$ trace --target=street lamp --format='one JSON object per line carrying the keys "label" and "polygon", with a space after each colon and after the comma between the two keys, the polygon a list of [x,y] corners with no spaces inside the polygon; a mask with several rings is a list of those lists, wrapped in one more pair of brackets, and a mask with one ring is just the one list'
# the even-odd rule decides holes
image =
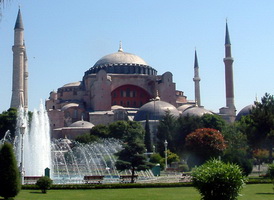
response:
{"label": "street lamp", "polygon": [[166,139],[164,142],[165,152],[165,172],[167,169],[167,147],[168,143]]}
{"label": "street lamp", "polygon": [[21,181],[23,186],[24,182],[24,168],[23,163],[24,159],[23,161],[24,157],[23,153],[24,147],[24,135],[26,127],[25,127],[23,123],[20,128],[21,140],[21,161],[20,165]]}

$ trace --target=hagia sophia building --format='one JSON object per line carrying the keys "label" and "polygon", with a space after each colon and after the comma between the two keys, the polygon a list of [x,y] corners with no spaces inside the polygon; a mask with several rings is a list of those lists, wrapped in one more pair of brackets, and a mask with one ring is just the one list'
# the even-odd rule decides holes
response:
{"label": "hagia sophia building", "polygon": [[[117,52],[106,55],[101,58],[90,68],[85,71],[81,81],[66,84],[54,91],[50,91],[50,95],[45,104],[49,116],[52,133],[52,137],[57,138],[74,138],[78,135],[88,132],[94,125],[103,124],[108,124],[118,120],[132,120],[139,121],[144,124],[147,117],[154,132],[157,124],[168,110],[174,117],[181,115],[194,115],[201,116],[206,113],[213,114],[212,112],[207,110],[201,105],[200,86],[199,68],[196,50],[194,56],[194,83],[195,101],[189,101],[182,91],[176,89],[176,84],[173,80],[172,72],[166,72],[162,75],[158,75],[156,70],[140,57],[131,53],[124,51],[121,42]],[[22,106],[27,108],[28,76],[26,50],[24,42],[24,28],[21,13],[19,8],[14,30],[13,62],[13,78],[11,107],[17,107]],[[233,70],[233,60],[231,52],[231,46],[228,27],[226,22],[225,45],[225,56],[224,60],[225,70],[226,100],[226,106],[220,109],[219,113],[214,113],[221,116],[228,122],[233,122],[236,117],[236,111],[234,101]]]}

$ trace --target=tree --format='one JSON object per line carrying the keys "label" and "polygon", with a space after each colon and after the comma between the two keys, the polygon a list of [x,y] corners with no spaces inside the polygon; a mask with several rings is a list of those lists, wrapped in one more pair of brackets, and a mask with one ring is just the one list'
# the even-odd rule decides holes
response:
{"label": "tree", "polygon": [[274,96],[267,93],[266,93],[264,97],[262,97],[261,102],[255,102],[255,105],[251,111],[251,115],[243,117],[242,118],[239,123],[242,127],[242,130],[247,136],[249,143],[253,149],[262,148],[267,148],[269,151],[269,162],[272,162],[273,159],[272,156],[274,144]]}
{"label": "tree", "polygon": [[11,137],[13,137],[15,136],[16,126],[17,113],[17,109],[13,108],[11,108],[6,111],[2,112],[2,114],[0,114],[0,139],[3,138],[5,133],[9,130],[11,134]]}
{"label": "tree", "polygon": [[174,153],[169,150],[167,150],[167,163],[170,164],[174,162],[179,162],[180,160],[179,156],[178,155]]}
{"label": "tree", "polygon": [[100,138],[96,137],[98,136],[92,135],[89,133],[85,133],[81,135],[80,135],[75,138],[75,142],[76,140],[77,142],[87,144],[98,140]]}
{"label": "tree", "polygon": [[90,135],[91,135],[102,138],[108,138],[110,133],[109,128],[107,125],[104,125],[100,124],[95,126],[90,130]]}
{"label": "tree", "polygon": [[210,160],[203,165],[197,168],[192,172],[192,176],[193,186],[198,190],[201,195],[203,200],[236,200],[238,196],[240,191],[243,187],[244,183],[244,178],[240,169],[237,165],[234,164],[224,163],[218,160]]}
{"label": "tree", "polygon": [[109,133],[110,131],[109,137],[111,137],[122,140],[124,142],[128,142],[129,140],[133,140],[137,139],[142,141],[143,143],[144,135],[145,131],[143,127],[139,122],[133,121],[117,121],[115,122],[110,124],[109,127]]}
{"label": "tree", "polygon": [[205,128],[212,128],[217,130],[221,132],[222,132],[222,130],[226,127],[226,123],[221,117],[221,116],[213,114],[204,114],[201,118],[202,127]]}
{"label": "tree", "polygon": [[148,115],[147,117],[145,127],[145,138],[144,140],[145,146],[147,150],[147,152],[151,152],[153,151],[152,147],[151,138],[150,128],[149,126]]}
{"label": "tree", "polygon": [[170,147],[168,147],[172,152],[176,152],[175,147],[176,149],[176,145],[174,143],[174,136],[177,129],[177,122],[176,118],[167,111],[166,114],[160,122],[158,127],[157,140],[157,150],[163,157],[164,155],[165,148],[164,146],[164,142],[166,139]]}
{"label": "tree", "polygon": [[0,151],[0,196],[4,197],[5,199],[9,199],[15,197],[19,192],[21,188],[18,169],[12,145],[8,143],[4,143]]}
{"label": "tree", "polygon": [[190,154],[188,161],[189,166],[192,167],[196,165],[200,165],[210,158],[215,158],[221,155],[226,148],[225,140],[224,140],[223,136],[219,131],[215,129],[206,128],[202,128],[196,130],[190,134],[186,137],[186,147],[188,151]]}
{"label": "tree", "polygon": [[187,115],[188,116],[180,116],[177,120],[177,129],[174,138],[173,143],[174,143],[176,147],[176,151],[173,151],[178,154],[183,154],[181,153],[185,152],[185,142],[186,136],[194,131],[199,128],[202,128],[201,118],[200,117]]}
{"label": "tree", "polygon": [[36,183],[36,184],[38,187],[42,192],[43,193],[47,193],[47,190],[50,189],[51,185],[52,185],[52,181],[49,177],[45,176],[44,176],[40,178],[39,178]]}
{"label": "tree", "polygon": [[116,154],[118,158],[115,165],[117,169],[121,171],[126,170],[131,170],[131,183],[134,183],[134,178],[136,170],[137,171],[149,169],[152,165],[146,161],[146,158],[144,154],[145,153],[145,149],[144,144],[138,141],[130,140],[129,142],[125,143],[122,150]]}
{"label": "tree", "polygon": [[251,173],[253,167],[252,158],[250,152],[249,145],[248,147],[246,135],[239,131],[238,127],[233,125],[230,125],[225,128],[222,133],[226,142],[227,147],[224,152],[224,154],[222,157],[223,162],[232,163],[236,164],[240,166],[245,176]]}
{"label": "tree", "polygon": [[165,164],[165,160],[159,153],[155,153],[150,156],[150,160],[149,161],[154,164],[160,164],[162,170],[163,169],[164,169]]}

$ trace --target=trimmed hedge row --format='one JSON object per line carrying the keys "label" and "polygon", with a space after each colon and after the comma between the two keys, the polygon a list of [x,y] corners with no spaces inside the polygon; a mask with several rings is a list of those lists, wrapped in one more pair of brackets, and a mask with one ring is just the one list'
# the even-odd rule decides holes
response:
{"label": "trimmed hedge row", "polygon": [[[124,184],[75,184],[59,184],[53,185],[52,184],[51,189],[55,190],[78,189],[114,189],[133,188],[146,188],[175,187],[191,187],[194,185],[190,182],[186,182],[188,183],[138,183],[130,184],[132,183]],[[266,184],[271,183],[273,182],[269,179],[253,178],[249,178],[246,183],[247,184]],[[22,185],[22,189],[36,190],[40,189],[35,185]]]}
{"label": "trimmed hedge row", "polygon": [[[131,184],[133,183],[128,183],[126,184],[63,184],[53,185],[52,184],[51,189],[55,190],[62,189],[62,190],[69,189],[113,189],[132,188],[145,188],[164,187],[189,187],[193,186],[192,183],[137,183]],[[35,185],[22,185],[22,189],[37,189],[39,188]]]}

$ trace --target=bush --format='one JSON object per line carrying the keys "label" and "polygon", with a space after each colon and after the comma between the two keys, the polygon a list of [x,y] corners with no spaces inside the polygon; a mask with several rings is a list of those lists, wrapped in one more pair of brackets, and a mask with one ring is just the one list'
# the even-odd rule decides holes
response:
{"label": "bush", "polygon": [[36,183],[36,185],[37,185],[40,190],[41,188],[42,193],[47,193],[47,190],[50,189],[51,185],[52,185],[52,181],[49,177],[45,176],[44,176],[39,179],[38,180]]}
{"label": "bush", "polygon": [[19,173],[12,145],[8,143],[3,143],[5,144],[1,147],[0,154],[0,196],[4,197],[6,199],[13,199],[19,192],[21,188],[20,180],[19,177]]}
{"label": "bush", "polygon": [[267,173],[268,177],[270,177],[271,180],[274,181],[274,164],[269,164],[268,167]]}
{"label": "bush", "polygon": [[183,164],[179,165],[179,171],[184,172],[189,172],[190,171],[188,165],[186,164]]}
{"label": "bush", "polygon": [[231,164],[227,164],[215,159],[208,161],[204,164],[194,170],[192,174],[193,179],[193,186],[198,190],[202,197],[202,200],[236,200],[238,195],[244,184],[244,177],[241,170],[238,165]]}

